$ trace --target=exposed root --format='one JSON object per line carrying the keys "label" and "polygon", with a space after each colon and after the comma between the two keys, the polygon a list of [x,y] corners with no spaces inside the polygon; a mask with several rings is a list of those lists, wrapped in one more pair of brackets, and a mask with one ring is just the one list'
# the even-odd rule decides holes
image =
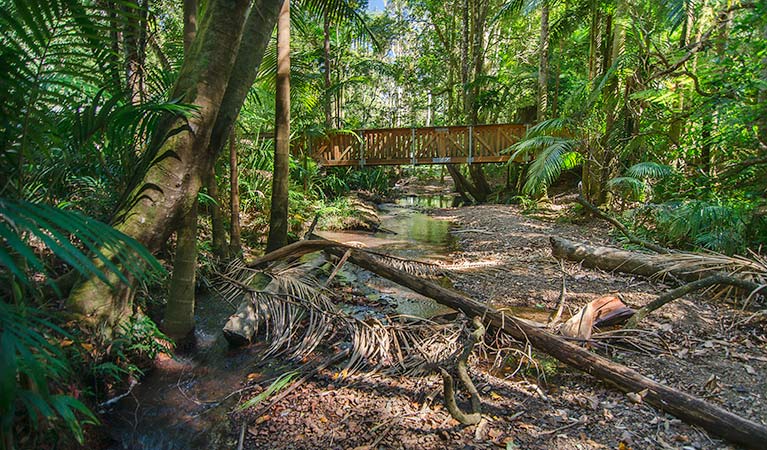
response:
{"label": "exposed root", "polygon": [[443,381],[443,388],[446,406],[452,417],[461,423],[467,425],[477,424],[481,419],[481,400],[479,394],[468,373],[468,359],[472,352],[475,345],[482,340],[485,333],[485,329],[479,317],[474,317],[472,323],[475,328],[473,332],[469,334],[469,338],[465,344],[463,350],[457,359],[456,364],[456,370],[459,379],[470,396],[471,408],[471,412],[467,414],[463,412],[457,404],[455,397],[454,384],[453,378],[449,372],[443,368],[439,368]]}

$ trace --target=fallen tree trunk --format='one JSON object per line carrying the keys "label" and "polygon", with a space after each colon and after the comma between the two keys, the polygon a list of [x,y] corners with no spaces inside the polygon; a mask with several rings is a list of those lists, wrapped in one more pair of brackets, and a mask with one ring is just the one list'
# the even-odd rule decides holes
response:
{"label": "fallen tree trunk", "polygon": [[[557,237],[550,237],[550,242],[552,249],[552,255],[557,258],[582,263],[584,266],[650,277],[655,276],[665,268],[659,265],[659,258],[655,255],[651,255],[632,252],[606,247],[599,247],[575,242]],[[694,281],[706,274],[696,273],[690,273],[679,271],[671,271],[670,275],[685,281]]]}
{"label": "fallen tree trunk", "polygon": [[[461,311],[469,317],[480,316],[484,321],[522,341],[527,341],[534,347],[573,367],[612,384],[619,389],[628,393],[645,392],[644,401],[691,424],[700,426],[709,432],[735,443],[751,448],[762,448],[767,439],[767,427],[729,412],[694,396],[656,382],[631,369],[592,353],[581,347],[498,311],[461,294],[378,262],[375,257],[358,250],[352,250],[348,261],[452,308]],[[327,252],[341,257],[344,252],[340,248],[349,248],[341,244],[336,245],[325,240]]]}
{"label": "fallen tree trunk", "polygon": [[[731,286],[748,292],[752,295],[767,290],[767,285],[761,285],[753,281],[745,280],[728,274],[715,268],[704,270],[697,269],[687,270],[678,269],[669,265],[668,261],[669,255],[651,255],[626,251],[608,247],[599,247],[578,243],[557,237],[550,237],[552,255],[557,258],[581,263],[586,267],[645,276],[649,278],[668,275],[682,281],[694,283],[689,291],[713,285]],[[704,284],[701,280],[709,280]]]}
{"label": "fallen tree trunk", "polygon": [[698,269],[688,270],[676,269],[668,265],[668,255],[651,255],[626,251],[608,247],[599,247],[578,243],[557,237],[550,237],[552,255],[557,258],[583,263],[583,266],[650,277],[668,275],[683,281],[692,282],[711,277],[716,275],[717,284],[731,286],[751,292],[758,292],[766,287],[755,282],[735,277],[714,268],[703,270]]}

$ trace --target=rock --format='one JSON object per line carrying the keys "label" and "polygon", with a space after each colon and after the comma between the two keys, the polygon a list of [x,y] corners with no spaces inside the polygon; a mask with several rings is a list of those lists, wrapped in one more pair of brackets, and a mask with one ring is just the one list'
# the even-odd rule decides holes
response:
{"label": "rock", "polygon": [[230,316],[223,329],[224,336],[231,346],[242,346],[251,343],[256,332],[257,320],[255,307],[249,298],[245,298],[241,303],[235,313]]}

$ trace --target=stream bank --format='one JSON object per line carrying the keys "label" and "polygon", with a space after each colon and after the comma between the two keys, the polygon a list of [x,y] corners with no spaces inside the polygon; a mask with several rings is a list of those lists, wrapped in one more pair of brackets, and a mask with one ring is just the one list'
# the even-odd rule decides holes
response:
{"label": "stream bank", "polygon": [[[338,381],[329,370],[310,380],[258,418],[245,412],[218,418],[217,424],[225,429],[218,448],[232,448],[239,436],[240,424],[246,423],[244,448],[478,448],[581,449],[618,448],[621,442],[630,448],[729,448],[727,444],[652,408],[634,402],[583,374],[573,372],[540,354],[534,354],[540,369],[531,366],[512,377],[505,371],[490,373],[476,366],[471,373],[481,393],[487,421],[481,426],[462,427],[447,414],[441,400],[441,379],[435,376],[403,378],[369,374]],[[438,259],[450,265],[455,287],[478,299],[509,308],[528,308],[531,313],[550,310],[559,296],[560,268],[550,256],[547,237],[554,235],[599,245],[611,245],[608,229],[600,223],[574,224],[557,211],[534,219],[512,206],[489,205],[427,210],[400,210],[395,206],[383,206],[384,216],[393,215],[414,226],[400,229],[397,235],[386,233],[347,233],[328,237],[421,259]],[[764,421],[767,363],[763,318],[751,321],[737,310],[700,298],[682,299],[648,320],[646,326],[667,344],[655,354],[634,353],[612,348],[608,353],[615,359],[659,381],[708,399],[744,416]],[[575,309],[603,294],[618,293],[632,306],[641,306],[667,288],[660,283],[584,269],[566,264],[567,306]],[[348,265],[342,275],[355,284],[372,285],[376,282]],[[424,241],[418,254],[409,236],[434,237],[435,242]],[[225,389],[232,392],[248,376],[243,374]],[[258,388],[242,394],[242,401],[260,392]],[[402,292],[382,293],[398,301]],[[179,380],[174,388],[183,393],[184,382]],[[125,447],[130,448],[180,448],[184,447]]]}
{"label": "stream bank", "polygon": [[[441,404],[441,381],[438,377],[396,378],[377,375],[338,381],[329,373],[314,378],[282,401],[261,418],[243,418],[249,422],[245,448],[392,448],[435,449],[450,448],[601,449],[636,448],[718,449],[734,447],[651,407],[635,402],[584,374],[575,372],[540,354],[532,353],[539,366],[522,370],[512,377],[504,370],[491,375],[480,366],[472,368],[472,376],[482,396],[487,422],[479,426],[463,427],[452,419]],[[652,353],[638,353],[619,348],[609,348],[606,355],[658,381],[702,397],[746,417],[764,423],[767,361],[764,317],[748,320],[750,315],[708,299],[694,297],[680,301],[647,321],[648,341],[663,343]],[[574,225],[561,209],[530,217],[514,206],[485,205],[430,210],[431,217],[454,223],[455,248],[448,258],[455,287],[480,300],[511,309],[526,308],[532,313],[550,310],[558,298],[562,275],[557,262],[551,258],[548,239],[551,234],[598,245],[615,245],[608,228],[598,222]],[[567,305],[574,310],[602,295],[618,293],[633,307],[641,307],[667,288],[662,283],[596,271],[566,263]]]}

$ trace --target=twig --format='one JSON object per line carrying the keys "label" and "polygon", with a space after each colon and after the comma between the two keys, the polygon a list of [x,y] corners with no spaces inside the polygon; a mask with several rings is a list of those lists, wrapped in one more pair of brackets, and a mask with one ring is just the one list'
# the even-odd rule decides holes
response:
{"label": "twig", "polygon": [[451,234],[468,233],[477,233],[491,235],[496,234],[494,233],[489,231],[478,229],[464,229],[462,230],[454,230],[450,231]]}
{"label": "twig", "polygon": [[569,424],[547,431],[540,433],[544,435],[554,434],[567,429],[571,428],[580,424],[584,424],[586,422],[579,419]]}
{"label": "twig", "polygon": [[131,378],[128,390],[124,393],[103,402],[98,405],[100,409],[104,409],[110,407],[129,395],[131,394],[134,388],[138,383],[137,379]]}
{"label": "twig", "polygon": [[302,239],[303,240],[309,240],[312,235],[318,223],[319,217],[320,219],[320,215],[318,212],[314,217],[314,218],[308,230],[304,235]]}
{"label": "twig", "polygon": [[559,259],[560,267],[562,275],[561,288],[560,295],[558,301],[556,310],[549,318],[548,326],[552,327],[558,323],[561,317],[563,310],[565,302],[566,296],[566,274],[563,259]]}
{"label": "twig", "polygon": [[238,443],[237,450],[243,450],[245,432],[246,428],[246,425],[247,421],[243,421],[240,430]]}

